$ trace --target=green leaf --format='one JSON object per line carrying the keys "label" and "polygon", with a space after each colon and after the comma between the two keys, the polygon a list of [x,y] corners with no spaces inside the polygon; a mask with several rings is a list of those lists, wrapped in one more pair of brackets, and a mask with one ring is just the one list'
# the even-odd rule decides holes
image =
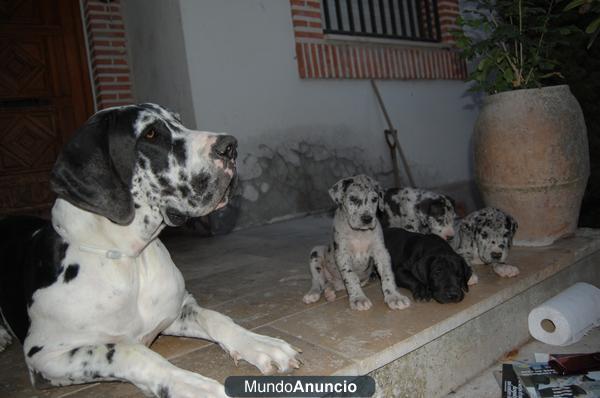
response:
{"label": "green leaf", "polygon": [[598,17],[591,23],[590,23],[586,29],[586,33],[591,34],[598,30],[600,27],[600,17]]}

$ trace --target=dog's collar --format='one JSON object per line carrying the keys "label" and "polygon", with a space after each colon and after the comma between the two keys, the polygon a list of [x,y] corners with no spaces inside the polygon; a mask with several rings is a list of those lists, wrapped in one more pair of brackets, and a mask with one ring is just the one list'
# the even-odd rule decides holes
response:
{"label": "dog's collar", "polygon": [[109,259],[114,260],[118,260],[124,257],[128,258],[135,259],[142,253],[140,252],[135,255],[128,254],[123,252],[119,250],[111,249],[106,249],[85,245],[79,245],[80,250],[104,256]]}

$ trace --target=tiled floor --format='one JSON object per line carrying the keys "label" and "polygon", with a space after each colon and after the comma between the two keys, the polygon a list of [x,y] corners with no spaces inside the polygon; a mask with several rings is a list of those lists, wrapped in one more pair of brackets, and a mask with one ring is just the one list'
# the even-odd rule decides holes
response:
{"label": "tiled floor", "polygon": [[[404,311],[391,311],[384,305],[379,283],[372,283],[364,289],[375,305],[369,312],[351,312],[344,294],[330,304],[323,301],[307,306],[300,300],[310,285],[307,259],[311,246],[328,242],[331,225],[331,218],[314,216],[236,232],[223,237],[201,238],[192,234],[168,236],[165,240],[173,259],[184,275],[188,289],[202,305],[229,315],[240,324],[257,332],[281,338],[302,349],[304,366],[293,373],[318,375],[367,373],[411,351],[513,295],[529,287],[575,260],[600,247],[600,238],[591,232],[544,249],[515,249],[511,255],[510,262],[521,267],[522,274],[513,280],[500,279],[485,267],[476,268],[481,283],[473,287],[463,302],[456,304],[416,303]],[[0,355],[0,397],[111,397],[115,396],[134,397],[142,396],[133,386],[122,383],[76,386],[40,391],[33,390],[29,384],[20,346],[15,343]],[[152,347],[176,365],[222,381],[229,375],[257,375],[258,371],[243,361],[237,368],[233,362],[217,345],[201,340],[167,337],[160,337]]]}

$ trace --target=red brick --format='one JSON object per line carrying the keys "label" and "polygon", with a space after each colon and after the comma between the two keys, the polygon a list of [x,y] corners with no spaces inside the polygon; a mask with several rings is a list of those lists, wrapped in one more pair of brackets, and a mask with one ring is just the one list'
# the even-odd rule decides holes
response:
{"label": "red brick", "polygon": [[130,91],[131,89],[131,85],[100,85],[98,88],[99,91]]}
{"label": "red brick", "polygon": [[307,7],[320,10],[321,8],[321,3],[318,1],[309,1],[311,0],[307,1],[306,2]]}
{"label": "red brick", "polygon": [[296,30],[295,35],[297,38],[323,38],[323,33],[317,32],[308,32],[297,31]]}
{"label": "red brick", "polygon": [[321,14],[320,11],[312,11],[302,10],[292,9],[292,15],[295,16],[303,16],[317,18],[321,18]]}

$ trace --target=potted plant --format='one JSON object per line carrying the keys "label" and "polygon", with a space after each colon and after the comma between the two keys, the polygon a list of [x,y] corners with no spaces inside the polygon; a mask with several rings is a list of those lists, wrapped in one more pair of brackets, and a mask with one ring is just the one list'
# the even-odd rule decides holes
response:
{"label": "potted plant", "polygon": [[475,178],[485,203],[510,213],[520,223],[514,244],[540,246],[550,244],[557,239],[575,232],[582,199],[589,174],[588,144],[585,124],[580,106],[566,85],[545,86],[546,81],[560,79],[559,64],[549,56],[556,46],[563,44],[572,27],[553,28],[551,22],[562,9],[555,1],[525,0],[480,0],[471,2],[476,7],[464,10],[458,20],[459,29],[454,33],[457,45],[466,59],[476,64],[469,78],[475,83],[471,89],[487,93],[474,128],[474,166]]}

